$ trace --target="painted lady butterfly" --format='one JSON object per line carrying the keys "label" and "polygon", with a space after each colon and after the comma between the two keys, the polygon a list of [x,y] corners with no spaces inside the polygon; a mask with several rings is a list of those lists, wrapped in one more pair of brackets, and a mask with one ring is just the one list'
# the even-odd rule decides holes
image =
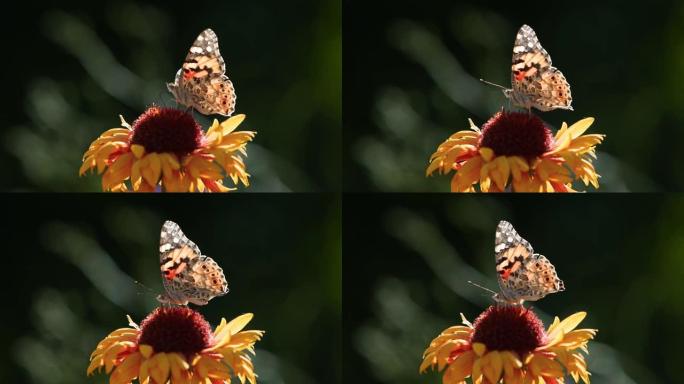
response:
{"label": "painted lady butterfly", "polygon": [[189,302],[198,305],[206,305],[211,298],[228,294],[228,286],[223,271],[214,260],[207,256],[203,255],[197,246],[185,236],[178,225],[171,221],[166,221],[161,229],[160,244],[160,264],[162,279],[166,293],[158,296],[158,301],[164,304],[185,305]]}
{"label": "painted lady butterfly", "polygon": [[498,274],[498,281],[501,292],[495,294],[494,298],[497,302],[510,305],[520,305],[525,301],[536,301],[551,293],[559,292],[564,290],[564,283],[558,277],[554,267],[545,256],[534,253],[532,246],[516,232],[512,225],[505,221],[500,221],[497,227],[495,238],[496,270]]}
{"label": "painted lady butterfly", "polygon": [[570,86],[561,71],[551,65],[551,57],[541,45],[533,29],[527,25],[523,25],[519,30],[514,43],[511,70],[511,80],[512,88],[510,89],[485,81],[486,83],[503,88],[504,95],[515,105],[529,110],[533,107],[541,111],[548,111],[556,109],[574,110],[571,105],[572,101]]}
{"label": "painted lady butterfly", "polygon": [[167,88],[174,96],[178,103],[194,109],[205,115],[217,114],[228,116],[235,111],[236,95],[233,85],[229,78],[225,75],[226,69],[224,60],[220,54],[217,35],[210,29],[206,29],[197,37],[185,59],[181,68],[177,72],[174,83],[168,83]]}

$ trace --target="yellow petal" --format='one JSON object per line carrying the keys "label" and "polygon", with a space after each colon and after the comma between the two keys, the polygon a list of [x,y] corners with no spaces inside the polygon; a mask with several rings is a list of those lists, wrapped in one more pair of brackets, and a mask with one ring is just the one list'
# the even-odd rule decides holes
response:
{"label": "yellow petal", "polygon": [[104,362],[101,356],[97,356],[99,357],[92,359],[87,369],[87,375],[89,376],[97,369],[101,368],[104,363]]}
{"label": "yellow petal", "polygon": [[553,327],[552,331],[548,333],[548,338],[552,340],[556,338],[559,333],[564,335],[573,330],[586,316],[586,312],[578,312],[568,317]]}
{"label": "yellow petal", "polygon": [[481,156],[477,156],[466,161],[460,169],[456,173],[452,179],[451,184],[451,192],[462,192],[469,188],[478,180],[483,164],[483,159]]}
{"label": "yellow petal", "polygon": [[495,182],[499,190],[505,190],[510,174],[510,169],[507,157],[501,156],[496,158],[493,162],[495,165],[494,169],[490,173],[491,177]]}
{"label": "yellow petal", "polygon": [[106,191],[121,183],[125,180],[130,177],[130,173],[133,159],[133,155],[130,153],[125,153],[118,158],[105,172],[102,177],[102,188]]}
{"label": "yellow petal", "polygon": [[473,361],[472,369],[471,378],[474,384],[478,384],[482,383],[483,378],[482,371],[482,358],[475,358],[474,363]]}
{"label": "yellow petal", "polygon": [[109,374],[117,362],[119,354],[135,347],[135,342],[118,342],[113,344],[103,352],[102,357],[105,367],[106,372]]}
{"label": "yellow petal", "polygon": [[109,157],[112,153],[120,148],[119,146],[112,143],[107,143],[101,147],[98,151],[95,159],[96,161],[98,174],[102,173],[107,165]]}
{"label": "yellow petal", "polygon": [[513,374],[515,370],[522,368],[523,365],[521,360],[518,358],[517,354],[509,351],[500,352],[503,364],[505,374]]}
{"label": "yellow petal", "polygon": [[553,321],[552,323],[549,327],[547,331],[547,335],[548,334],[554,331],[556,327],[560,324],[560,320],[558,316],[555,316]]}
{"label": "yellow petal", "polygon": [[239,114],[233,116],[220,124],[222,129],[222,132],[224,136],[230,133],[234,130],[243,122],[246,117],[247,116],[243,114]]}
{"label": "yellow petal", "polygon": [[514,181],[519,181],[522,177],[523,174],[529,172],[529,166],[526,160],[521,157],[517,156],[508,157],[508,160],[512,177]]}
{"label": "yellow petal", "polygon": [[149,153],[145,158],[147,161],[147,166],[141,167],[141,173],[144,179],[149,185],[153,186],[157,185],[161,174],[161,161],[159,155],[156,153]]}
{"label": "yellow petal", "polygon": [[573,140],[581,135],[592,125],[594,121],[594,117],[589,117],[581,120],[575,123],[568,128],[568,133]]}
{"label": "yellow petal", "polygon": [[183,384],[189,382],[189,373],[190,365],[181,354],[177,353],[168,353],[167,356],[168,357],[172,380],[173,384]]}
{"label": "yellow petal", "polygon": [[203,356],[194,363],[196,372],[201,378],[222,379],[230,380],[230,372],[229,368],[225,365],[213,359],[208,357]]}
{"label": "yellow petal", "polygon": [[462,381],[471,374],[475,357],[474,351],[467,351],[458,356],[449,366],[446,370],[443,376],[443,383],[446,384],[460,383]]}
{"label": "yellow petal", "polygon": [[167,167],[173,170],[179,170],[180,168],[180,164],[175,154],[169,153],[163,153],[159,155],[162,162],[163,167]]}
{"label": "yellow petal", "polygon": [[151,345],[140,344],[139,346],[139,350],[144,358],[148,359],[153,353],[153,347],[149,346]]}
{"label": "yellow petal", "polygon": [[530,371],[536,376],[550,376],[556,378],[563,378],[563,371],[561,365],[556,361],[551,358],[546,357],[538,354],[534,354],[530,361],[527,365],[528,365]]}
{"label": "yellow petal", "polygon": [[110,379],[110,384],[127,384],[137,377],[138,377],[140,366],[142,360],[142,356],[139,352],[135,352],[125,358],[121,364],[112,372]]}
{"label": "yellow petal", "polygon": [[492,149],[485,147],[483,147],[479,149],[479,152],[483,159],[488,162],[492,160],[494,157],[494,152]]}
{"label": "yellow petal", "polygon": [[569,349],[573,349],[578,348],[586,344],[586,342],[594,337],[597,331],[596,329],[582,329],[578,330],[574,330],[569,332],[564,336],[562,340],[558,345]]}
{"label": "yellow petal", "polygon": [[441,345],[437,351],[436,356],[436,361],[438,365],[437,370],[442,371],[449,361],[453,353],[459,349],[463,345],[465,341],[459,340],[449,340]]}
{"label": "yellow petal", "polygon": [[131,150],[137,159],[141,159],[144,155],[145,154],[145,150],[143,146],[138,144],[135,144],[131,145]]}
{"label": "yellow petal", "polygon": [[150,369],[150,364],[151,360],[149,359],[144,359],[141,364],[140,367],[139,377],[139,381],[141,384],[145,384],[149,383],[150,375],[149,371]]}
{"label": "yellow petal", "polygon": [[486,346],[482,343],[480,343],[476,342],[472,344],[472,348],[474,352],[475,352],[477,356],[482,357],[486,352]]}
{"label": "yellow petal", "polygon": [[227,328],[230,330],[230,334],[233,335],[240,331],[250,322],[253,317],[253,313],[248,313],[241,315],[232,320],[227,324]]}
{"label": "yellow petal", "polygon": [[170,365],[169,360],[166,353],[161,352],[154,355],[149,361],[149,374],[156,383],[166,383],[170,373]]}
{"label": "yellow petal", "polygon": [[[436,357],[434,354],[430,354],[428,357],[424,357],[424,358],[419,368],[419,373],[423,373],[425,371],[429,368],[433,366],[437,363]],[[89,372],[91,371],[89,367]]]}
{"label": "yellow petal", "polygon": [[503,362],[501,357],[498,351],[491,351],[485,355],[482,359],[482,370],[485,377],[492,383],[497,383],[502,375],[503,367]]}

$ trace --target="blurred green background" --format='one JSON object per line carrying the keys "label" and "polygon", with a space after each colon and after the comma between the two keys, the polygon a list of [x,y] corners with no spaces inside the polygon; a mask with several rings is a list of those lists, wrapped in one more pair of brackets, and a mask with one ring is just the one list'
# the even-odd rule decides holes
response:
{"label": "blurred green background", "polygon": [[380,2],[368,3],[346,1],[344,13],[344,111],[345,191],[449,191],[449,176],[424,177],[429,157],[440,143],[455,131],[468,129],[468,117],[480,126],[495,112],[508,103],[499,89],[479,83],[479,77],[509,87],[512,47],[516,32],[524,23],[532,26],[557,67],[565,74],[572,88],[574,111],[537,112],[555,131],[563,121],[571,123],[590,116],[597,118],[587,133],[605,133],[608,137],[598,148],[597,169],[602,176],[600,191],[671,191],[684,189],[684,170],[674,156],[684,138],[684,22],[684,3],[675,1],[637,2],[583,0],[568,2],[529,1],[523,3],[470,0],[427,0],[417,6],[410,0],[397,0],[390,6]]}
{"label": "blurred green background", "polygon": [[418,375],[422,353],[432,339],[449,326],[461,323],[460,312],[472,321],[492,302],[490,294],[466,283],[470,280],[498,291],[494,262],[494,232],[499,219],[509,220],[538,253],[544,254],[555,266],[567,289],[530,304],[548,327],[554,315],[563,318],[581,310],[589,314],[579,327],[600,329],[596,339],[590,343],[588,361],[593,383],[681,383],[681,346],[684,342],[684,308],[682,304],[684,267],[684,197],[647,194],[604,195],[598,194],[589,199],[585,196],[550,196],[542,200],[530,195],[498,197],[480,196],[440,197],[425,195],[350,196],[345,198],[343,319],[345,371],[345,382],[399,384],[422,383],[442,383],[437,373]]}
{"label": "blurred green background", "polygon": [[127,326],[126,314],[138,323],[158,305],[154,297],[163,290],[159,269],[159,240],[161,225],[167,218],[177,222],[187,236],[224,269],[231,290],[227,295],[213,299],[207,306],[195,307],[215,327],[223,316],[229,320],[245,312],[256,315],[247,328],[266,330],[266,336],[256,344],[255,368],[261,383],[341,383],[341,252],[339,203],[330,195],[242,195],[232,196],[205,196],[184,199],[181,205],[174,196],[128,196],[124,199],[110,195],[55,196],[15,195],[8,198],[1,230],[5,233],[4,250],[5,283],[1,293],[4,310],[0,340],[0,382],[53,384],[109,382],[105,373],[86,378],[88,359],[98,342],[115,329]]}
{"label": "blurred green background", "polygon": [[[119,126],[120,113],[130,123],[151,104],[174,107],[176,103],[164,84],[172,81],[193,41],[203,29],[210,27],[217,33],[229,76],[235,85],[237,94],[237,113],[247,114],[247,119],[238,129],[258,131],[258,135],[248,147],[247,167],[253,178],[249,191],[338,191],[341,184],[341,31],[340,4],[338,0],[251,1],[241,0],[226,2],[149,1],[143,2],[109,0],[101,2],[73,1],[13,3],[2,26],[5,52],[2,103],[3,128],[0,132],[0,171],[3,175],[0,186],[4,190],[75,191],[100,191],[100,177],[77,177],[81,158],[90,143],[107,129]],[[196,113],[199,121],[206,129],[212,120]]]}

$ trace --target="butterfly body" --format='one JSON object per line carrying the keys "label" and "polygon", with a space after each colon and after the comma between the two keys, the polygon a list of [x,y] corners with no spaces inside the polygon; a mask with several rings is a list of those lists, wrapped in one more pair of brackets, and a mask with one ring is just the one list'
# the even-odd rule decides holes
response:
{"label": "butterfly body", "polygon": [[234,87],[231,81],[226,75],[226,69],[225,62],[219,51],[218,39],[215,33],[210,29],[205,29],[197,38],[190,49],[181,67],[176,74],[174,82],[166,85],[178,103],[186,106],[206,115],[216,114],[228,116],[235,112],[236,96]]}
{"label": "butterfly body", "polygon": [[214,260],[207,256],[203,255],[197,246],[185,236],[178,225],[171,221],[166,221],[162,228],[160,238],[160,266],[163,285],[165,289],[165,293],[157,297],[158,301],[164,304],[185,305],[192,303],[198,305],[206,305],[208,301],[217,296],[222,296],[228,292],[228,286],[223,271]]}
{"label": "butterfly body", "polygon": [[509,305],[521,305],[525,301],[536,301],[551,293],[559,292],[564,290],[564,282],[558,278],[555,268],[545,256],[535,253],[531,245],[517,233],[511,224],[502,220],[497,227],[495,238],[496,269],[500,291],[493,296],[498,303]]}
{"label": "butterfly body", "polygon": [[553,66],[550,55],[541,45],[533,29],[527,25],[523,25],[518,32],[514,43],[511,70],[511,89],[502,86],[504,95],[510,100],[511,104],[529,110],[535,108],[541,111],[548,111],[556,109],[573,110],[570,86],[562,72]]}

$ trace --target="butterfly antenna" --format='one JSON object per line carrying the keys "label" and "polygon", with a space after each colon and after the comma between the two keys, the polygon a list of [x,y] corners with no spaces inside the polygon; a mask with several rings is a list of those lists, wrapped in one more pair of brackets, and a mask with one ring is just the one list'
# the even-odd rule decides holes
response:
{"label": "butterfly antenna", "polygon": [[140,282],[136,280],[133,280],[134,283],[139,286],[143,288],[149,292],[147,293],[151,293],[155,295],[156,295],[159,293],[146,286]]}
{"label": "butterfly antenna", "polygon": [[504,90],[509,89],[505,87],[498,84],[493,83],[485,80],[483,79],[478,79],[482,82],[486,84],[494,86]]}
{"label": "butterfly antenna", "polygon": [[474,286],[484,290],[493,294],[497,294],[498,293],[490,289],[480,285],[471,281],[466,281],[470,284]]}

